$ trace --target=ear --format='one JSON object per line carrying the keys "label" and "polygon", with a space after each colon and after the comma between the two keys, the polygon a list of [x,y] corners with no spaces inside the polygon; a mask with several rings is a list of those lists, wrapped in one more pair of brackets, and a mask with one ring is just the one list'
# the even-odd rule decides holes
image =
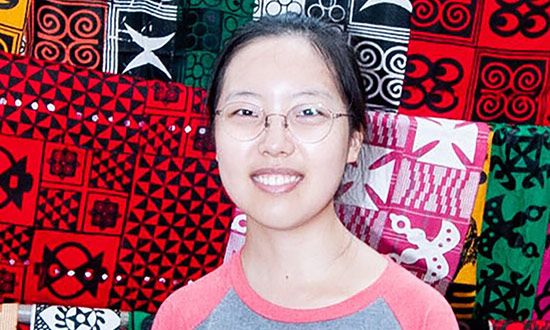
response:
{"label": "ear", "polygon": [[351,138],[350,136],[349,147],[348,152],[347,163],[352,163],[356,162],[359,156],[364,139],[364,132],[362,131],[353,131]]}

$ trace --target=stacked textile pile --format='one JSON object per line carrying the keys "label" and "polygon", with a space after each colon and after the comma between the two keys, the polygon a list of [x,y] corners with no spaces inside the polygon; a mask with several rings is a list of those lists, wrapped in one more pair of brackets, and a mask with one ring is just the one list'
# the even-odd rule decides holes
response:
{"label": "stacked textile pile", "polygon": [[[544,327],[550,320],[550,185],[550,78],[550,8],[548,3],[498,0],[475,1],[271,0],[204,1],[200,0],[10,0],[0,2],[0,302],[110,308],[113,316],[125,311],[154,313],[171,291],[212,271],[223,262],[224,256],[242,244],[246,223],[220,186],[203,99],[214,57],[237,26],[253,18],[292,11],[324,19],[347,31],[357,54],[369,96],[369,132],[359,164],[348,167],[338,198],[338,213],[352,232],[439,290],[452,303],[458,318],[500,329],[508,327]],[[83,309],[35,305],[32,326],[48,327],[48,319],[75,318]]]}

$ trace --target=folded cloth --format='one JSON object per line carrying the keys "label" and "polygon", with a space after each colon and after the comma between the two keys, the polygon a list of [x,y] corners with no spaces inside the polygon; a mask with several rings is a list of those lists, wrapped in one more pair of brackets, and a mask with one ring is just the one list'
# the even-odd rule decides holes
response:
{"label": "folded cloth", "polygon": [[337,212],[351,231],[381,253],[388,254],[403,266],[440,291],[445,292],[457,268],[468,229],[488,145],[489,128],[486,124],[451,120],[413,117],[371,111],[368,115],[367,138],[357,164],[347,167],[337,199]]}
{"label": "folded cloth", "polygon": [[474,314],[477,319],[493,319],[526,320],[530,318],[535,304],[535,298],[544,252],[550,214],[550,176],[550,127],[524,126],[515,126],[504,124],[495,124],[491,155],[491,164],[484,216],[478,251],[478,265],[477,269],[478,289]]}

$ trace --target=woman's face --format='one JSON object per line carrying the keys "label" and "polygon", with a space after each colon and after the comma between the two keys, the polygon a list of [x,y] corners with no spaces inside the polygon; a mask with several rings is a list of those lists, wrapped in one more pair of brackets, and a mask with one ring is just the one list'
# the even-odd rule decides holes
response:
{"label": "woman's face", "polygon": [[[346,163],[356,161],[360,149],[362,138],[361,133],[354,133],[350,140],[348,117],[336,118],[328,136],[317,143],[302,143],[284,128],[282,116],[269,117],[271,125],[256,138],[245,142],[239,141],[230,136],[217,116],[215,134],[218,162],[223,185],[237,206],[247,214],[249,220],[270,228],[291,229],[299,226],[332,207],[333,196],[339,185]],[[245,102],[259,106],[268,114],[286,114],[292,108],[301,104],[320,104],[336,113],[348,113],[344,103],[341,98],[335,81],[324,60],[305,38],[298,36],[259,38],[237,52],[227,67],[219,99],[218,110],[233,102]]]}

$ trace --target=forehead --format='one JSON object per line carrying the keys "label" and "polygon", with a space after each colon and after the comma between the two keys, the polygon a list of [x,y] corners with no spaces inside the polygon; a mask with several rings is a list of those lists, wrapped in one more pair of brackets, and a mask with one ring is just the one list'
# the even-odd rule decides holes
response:
{"label": "forehead", "polygon": [[255,39],[234,54],[227,67],[224,75],[221,93],[221,102],[223,97],[236,91],[247,91],[259,94],[268,94],[276,91],[297,92],[304,90],[322,90],[329,94],[337,93],[337,83],[327,61],[311,43],[307,38],[297,35],[287,35],[283,36],[269,37]]}

